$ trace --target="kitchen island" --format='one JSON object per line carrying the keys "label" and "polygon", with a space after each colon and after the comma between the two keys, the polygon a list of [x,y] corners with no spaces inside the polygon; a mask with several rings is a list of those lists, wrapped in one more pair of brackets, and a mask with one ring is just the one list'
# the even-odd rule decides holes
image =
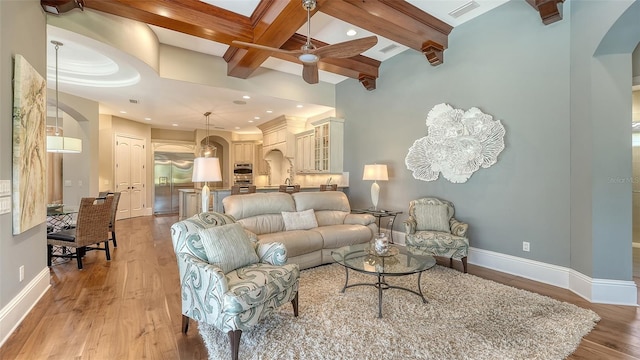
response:
{"label": "kitchen island", "polygon": [[[192,189],[179,189],[179,220],[182,220],[201,212],[201,189],[197,188]],[[210,210],[217,212],[224,213],[222,201],[225,197],[230,196],[231,188],[210,188]],[[257,192],[275,192],[279,191],[279,185],[269,185],[255,188]],[[319,191],[319,186],[301,186],[299,191]],[[338,191],[345,191],[349,186],[338,186]]]}

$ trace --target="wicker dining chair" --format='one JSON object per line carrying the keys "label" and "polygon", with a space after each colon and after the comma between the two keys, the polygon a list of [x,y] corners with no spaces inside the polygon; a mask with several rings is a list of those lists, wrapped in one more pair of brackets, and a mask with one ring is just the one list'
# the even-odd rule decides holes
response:
{"label": "wicker dining chair", "polygon": [[114,248],[117,248],[116,231],[116,222],[117,210],[120,197],[121,193],[119,192],[100,192],[98,197],[103,197],[112,196],[113,200],[111,209],[109,229],[110,234],[110,238],[113,242]]}
{"label": "wicker dining chair", "polygon": [[[109,225],[112,203],[115,197],[110,196],[103,198],[86,197],[81,199],[80,205],[77,218],[77,227],[47,234],[47,258],[48,266],[51,266],[53,257],[72,258],[77,258],[78,269],[83,269],[82,258],[88,250],[100,250],[105,251],[107,260],[110,260],[109,241]],[[74,248],[76,252],[70,253],[65,251],[60,254],[54,254],[53,249],[54,246],[61,246],[67,248]],[[104,247],[100,247],[99,243],[104,243]]]}

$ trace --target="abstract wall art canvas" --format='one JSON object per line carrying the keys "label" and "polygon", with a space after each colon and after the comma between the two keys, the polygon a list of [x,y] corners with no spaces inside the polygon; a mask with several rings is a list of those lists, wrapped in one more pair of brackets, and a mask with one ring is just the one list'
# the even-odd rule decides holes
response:
{"label": "abstract wall art canvas", "polygon": [[42,223],[46,220],[46,119],[46,80],[20,55],[16,55],[14,65],[13,132],[13,195],[13,234],[17,235]]}

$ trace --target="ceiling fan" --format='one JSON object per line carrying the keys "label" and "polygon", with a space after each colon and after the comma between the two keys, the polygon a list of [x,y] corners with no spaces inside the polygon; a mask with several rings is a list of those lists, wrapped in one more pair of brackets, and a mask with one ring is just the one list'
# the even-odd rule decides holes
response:
{"label": "ceiling fan", "polygon": [[310,28],[310,13],[316,6],[316,0],[302,0],[302,6],[307,12],[307,40],[300,50],[288,50],[239,41],[232,41],[233,44],[268,51],[288,54],[296,56],[303,63],[303,79],[310,84],[315,84],[319,82],[318,73],[318,62],[323,58],[347,58],[355,56],[369,49],[377,44],[377,37],[373,36],[332,44],[318,48],[311,43]]}

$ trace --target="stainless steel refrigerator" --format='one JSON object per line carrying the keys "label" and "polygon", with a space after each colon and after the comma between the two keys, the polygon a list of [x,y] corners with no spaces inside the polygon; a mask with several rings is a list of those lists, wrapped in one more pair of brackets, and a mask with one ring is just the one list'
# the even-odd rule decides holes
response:
{"label": "stainless steel refrigerator", "polygon": [[179,212],[179,189],[193,189],[192,175],[193,169],[194,154],[190,153],[155,152],[154,159],[154,184],[155,188],[154,207],[154,214],[170,214]]}

